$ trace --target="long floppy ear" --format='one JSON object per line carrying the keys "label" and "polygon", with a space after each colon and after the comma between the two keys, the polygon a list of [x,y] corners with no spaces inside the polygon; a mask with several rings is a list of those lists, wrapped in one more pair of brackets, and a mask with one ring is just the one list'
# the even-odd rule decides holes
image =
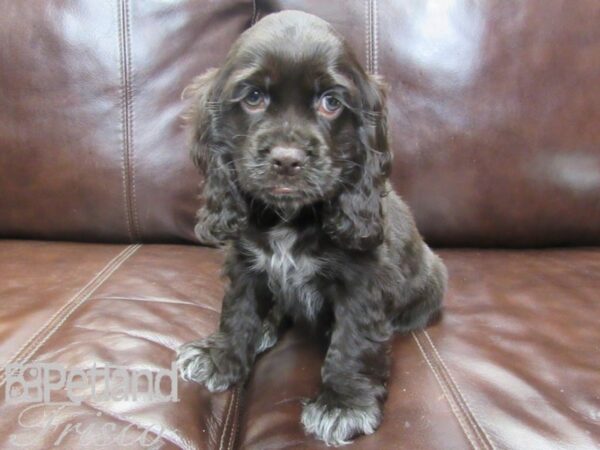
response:
{"label": "long floppy ear", "polygon": [[222,102],[219,101],[216,86],[219,73],[218,69],[213,68],[193,80],[192,84],[183,91],[183,98],[191,98],[190,110],[184,115],[191,129],[190,150],[192,159],[204,177],[202,192],[203,205],[198,211],[195,233],[201,243],[216,245],[235,237],[246,222],[246,206],[236,182],[231,149],[225,139],[220,139],[221,115]]}
{"label": "long floppy ear", "polygon": [[324,228],[332,240],[339,245],[356,250],[369,250],[383,243],[383,226],[381,198],[386,195],[386,181],[389,175],[391,164],[391,157],[387,134],[387,115],[385,86],[377,77],[361,74],[357,78],[361,103],[356,112],[358,116],[359,152],[358,150],[360,168],[355,170],[354,177],[337,197],[325,206]]}

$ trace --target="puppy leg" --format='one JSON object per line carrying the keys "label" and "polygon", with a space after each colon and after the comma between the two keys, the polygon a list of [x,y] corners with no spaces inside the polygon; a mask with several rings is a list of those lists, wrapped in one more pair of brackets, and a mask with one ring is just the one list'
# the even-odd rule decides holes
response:
{"label": "puppy leg", "polygon": [[262,320],[258,313],[256,293],[257,276],[240,275],[231,277],[231,285],[224,298],[219,331],[208,338],[190,342],[179,348],[177,356],[177,363],[181,375],[183,379],[197,382],[203,384],[212,392],[219,392],[246,378],[254,361],[256,350],[261,333]]}
{"label": "puppy leg", "polygon": [[412,294],[409,303],[403,307],[393,321],[394,331],[403,334],[407,333],[414,330],[423,328],[436,318],[441,313],[442,301],[446,289],[447,281],[447,271],[441,259],[434,254],[429,248],[426,248],[426,257],[423,271],[413,282]]}
{"label": "puppy leg", "polygon": [[381,405],[386,395],[385,383],[389,372],[389,358],[387,348],[387,342],[391,335],[391,330],[383,312],[381,296],[376,288],[353,288],[346,290],[346,298],[338,298],[334,306],[335,322],[330,344],[322,371],[323,389],[316,399],[304,405],[301,420],[305,430],[323,441],[328,445],[343,445],[349,443],[352,438],[361,434],[372,434],[378,427],[382,418]]}

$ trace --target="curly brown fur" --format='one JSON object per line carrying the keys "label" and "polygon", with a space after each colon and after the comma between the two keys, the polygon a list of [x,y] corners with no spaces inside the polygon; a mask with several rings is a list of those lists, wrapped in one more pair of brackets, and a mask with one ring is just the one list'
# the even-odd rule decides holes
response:
{"label": "curly brown fur", "polygon": [[221,69],[213,69],[197,79],[188,91],[192,94],[192,156],[205,177],[204,202],[195,231],[204,242],[228,241],[228,255],[224,271],[230,281],[223,305],[219,331],[214,337],[187,344],[179,352],[178,360],[183,377],[203,383],[216,392],[246,378],[257,354],[275,344],[282,321],[286,318],[328,330],[329,345],[322,371],[323,389],[316,399],[305,404],[301,420],[306,430],[329,444],[340,445],[361,434],[370,434],[379,426],[389,370],[388,343],[394,331],[405,333],[424,326],[440,309],[447,276],[443,262],[423,243],[408,209],[388,183],[391,155],[387,139],[385,93],[381,83],[363,70],[346,42],[325,21],[307,14],[289,11],[267,16],[238,39]]}

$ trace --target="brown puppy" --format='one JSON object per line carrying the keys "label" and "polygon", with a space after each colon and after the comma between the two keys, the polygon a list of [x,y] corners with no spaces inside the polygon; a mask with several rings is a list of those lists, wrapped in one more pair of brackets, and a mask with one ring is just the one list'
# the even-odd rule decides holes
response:
{"label": "brown puppy", "polygon": [[356,435],[373,433],[380,423],[389,367],[387,344],[393,332],[404,333],[423,326],[439,311],[447,280],[445,266],[422,241],[408,209],[388,184],[391,156],[387,138],[385,96],[381,84],[363,70],[346,42],[324,21],[309,14],[289,11],[267,16],[237,39],[221,69],[212,69],[192,84],[192,156],[205,176],[203,208],[199,212],[196,233],[205,242],[228,241],[228,255],[225,272],[231,283],[224,298],[219,331],[214,336],[186,344],[179,350],[178,361],[182,377],[202,383],[213,392],[223,390],[247,377],[256,355],[275,344],[283,318],[328,330],[329,345],[322,371],[322,393],[305,404],[301,420],[306,430],[331,445],[343,445]]}

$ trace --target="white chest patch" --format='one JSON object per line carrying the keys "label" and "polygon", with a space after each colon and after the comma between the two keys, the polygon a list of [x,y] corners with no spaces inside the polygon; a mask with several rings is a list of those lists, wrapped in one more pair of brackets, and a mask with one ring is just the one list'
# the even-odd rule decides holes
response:
{"label": "white chest patch", "polygon": [[297,240],[297,235],[295,231],[287,227],[280,227],[269,232],[269,241],[270,251],[265,251],[247,242],[245,246],[253,258],[253,270],[266,272],[270,289],[275,295],[280,297],[283,302],[287,304],[291,302],[301,302],[304,307],[306,316],[313,319],[322,303],[322,298],[314,285],[313,280],[321,265],[319,259],[306,255],[294,255],[292,249]]}

